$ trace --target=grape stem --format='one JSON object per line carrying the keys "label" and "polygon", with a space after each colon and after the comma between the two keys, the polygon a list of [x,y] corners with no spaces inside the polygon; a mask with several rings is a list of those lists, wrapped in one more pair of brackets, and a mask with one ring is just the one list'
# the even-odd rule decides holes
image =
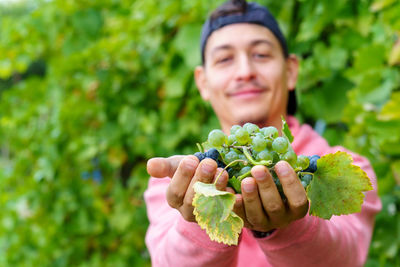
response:
{"label": "grape stem", "polygon": [[235,160],[226,165],[224,168],[219,174],[215,180],[213,184],[215,185],[222,174],[225,169],[226,171],[226,169],[234,164],[238,163],[236,162],[241,162],[246,163],[246,161],[238,159],[236,160]]}
{"label": "grape stem", "polygon": [[230,148],[241,149],[247,148],[247,146],[242,146],[229,145],[226,147]]}
{"label": "grape stem", "polygon": [[314,173],[310,172],[298,172],[303,175],[310,174],[310,175],[314,176]]}
{"label": "grape stem", "polygon": [[268,166],[272,164],[272,161],[260,160],[262,161],[256,161],[254,160],[246,147],[243,147],[243,150],[244,154],[251,164],[256,165],[263,165]]}
{"label": "grape stem", "polygon": [[204,153],[204,149],[202,145],[198,143],[196,143],[196,144],[198,148],[201,153]]}
{"label": "grape stem", "polygon": [[241,181],[245,178],[249,176],[251,174],[251,170],[237,177],[238,180]]}

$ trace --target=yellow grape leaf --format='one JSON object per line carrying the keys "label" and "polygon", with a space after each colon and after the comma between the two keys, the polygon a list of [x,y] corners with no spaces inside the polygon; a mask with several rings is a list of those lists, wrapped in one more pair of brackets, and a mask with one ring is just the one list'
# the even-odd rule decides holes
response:
{"label": "yellow grape leaf", "polygon": [[371,11],[376,12],[380,11],[381,10],[388,7],[396,2],[396,0],[375,0],[372,4],[370,8]]}
{"label": "yellow grape leaf", "polygon": [[384,105],[378,117],[381,120],[387,121],[400,119],[400,111],[399,107],[400,103],[400,92],[394,92],[391,97],[389,101]]}
{"label": "yellow grape leaf", "polygon": [[390,66],[399,65],[400,63],[400,41],[397,41],[394,45],[389,56],[389,64]]}
{"label": "yellow grape leaf", "polygon": [[193,213],[195,216],[197,222],[203,230],[204,228],[211,240],[230,245],[237,245],[238,241],[239,235],[243,227],[243,220],[232,211],[235,202],[235,198],[234,194],[224,191],[217,190],[214,184],[207,184],[199,182],[195,182],[194,187],[195,195],[192,202],[194,209]]}
{"label": "yellow grape leaf", "polygon": [[320,158],[317,162],[317,169],[311,182],[307,189],[307,196],[311,204],[309,214],[325,219],[330,219],[332,215],[341,215],[353,213],[361,211],[361,207],[364,196],[363,191],[368,191],[373,189],[370,180],[364,171],[359,167],[352,164],[353,160],[349,154],[340,151],[333,154],[328,154]]}

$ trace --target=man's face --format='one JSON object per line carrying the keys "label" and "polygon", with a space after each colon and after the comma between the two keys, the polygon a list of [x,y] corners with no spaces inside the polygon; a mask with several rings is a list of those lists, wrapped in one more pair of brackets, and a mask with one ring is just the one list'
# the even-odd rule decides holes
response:
{"label": "man's face", "polygon": [[283,55],[280,43],[270,30],[260,25],[243,23],[227,25],[211,34],[207,42],[205,50],[205,65],[197,67],[195,73],[196,82],[203,99],[210,102],[220,121],[223,129],[227,130],[234,124],[242,124],[246,122],[251,122],[261,125],[275,125],[280,128],[281,116],[286,114],[286,109],[289,90],[293,90],[297,79],[297,59],[291,55],[287,60]]}

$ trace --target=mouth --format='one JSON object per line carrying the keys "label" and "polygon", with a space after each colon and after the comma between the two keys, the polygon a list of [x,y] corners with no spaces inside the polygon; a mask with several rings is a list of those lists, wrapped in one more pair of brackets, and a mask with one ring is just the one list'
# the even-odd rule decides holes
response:
{"label": "mouth", "polygon": [[249,89],[244,89],[230,93],[229,96],[238,99],[250,99],[257,98],[262,94],[266,92],[267,91],[262,89],[256,88],[247,88]]}

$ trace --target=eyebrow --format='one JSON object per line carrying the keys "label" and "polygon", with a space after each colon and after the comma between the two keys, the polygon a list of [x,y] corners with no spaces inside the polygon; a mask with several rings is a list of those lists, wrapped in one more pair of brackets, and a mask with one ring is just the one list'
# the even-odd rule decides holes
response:
{"label": "eyebrow", "polygon": [[[273,48],[274,47],[273,43],[268,40],[262,39],[258,39],[260,40],[255,40],[250,43],[251,48],[252,47],[262,44],[267,44],[269,46]],[[233,48],[234,47],[228,44],[224,44],[216,47],[212,49],[211,54],[212,55],[221,50],[228,50]]]}
{"label": "eyebrow", "polygon": [[221,45],[216,47],[212,49],[211,54],[211,56],[215,54],[217,52],[221,50],[228,50],[234,48],[230,45],[226,44],[227,45]]}
{"label": "eyebrow", "polygon": [[258,45],[261,44],[266,44],[271,47],[272,47],[273,49],[274,45],[271,41],[265,39],[261,39],[259,40],[255,40],[250,43],[251,44],[249,45],[253,47]]}

